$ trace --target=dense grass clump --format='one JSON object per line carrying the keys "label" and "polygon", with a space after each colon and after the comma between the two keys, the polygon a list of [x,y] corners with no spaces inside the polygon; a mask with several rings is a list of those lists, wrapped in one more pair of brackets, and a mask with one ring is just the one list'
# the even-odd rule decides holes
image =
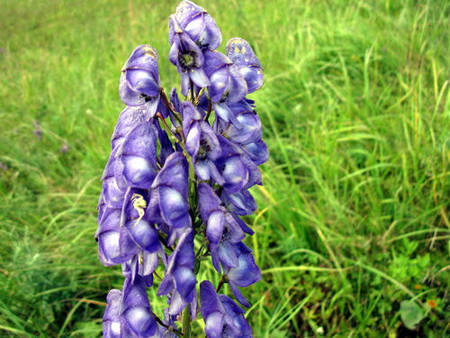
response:
{"label": "dense grass clump", "polygon": [[[450,233],[449,194],[450,96],[449,92],[450,8],[448,1],[311,1],[299,0],[255,1],[222,0],[213,2],[197,1],[213,15],[222,31],[225,42],[235,34],[251,41],[265,69],[266,84],[255,96],[272,158],[262,167],[264,186],[253,190],[260,208],[255,217],[246,219],[256,231],[250,243],[264,278],[246,294],[254,305],[247,314],[257,337],[346,336],[444,336],[448,327],[449,245]],[[178,1],[34,1],[2,1],[0,15],[0,336],[95,336],[101,333],[101,318],[108,289],[121,287],[120,268],[106,269],[99,264],[93,235],[96,228],[96,205],[101,186],[100,177],[109,153],[109,139],[121,106],[117,91],[120,68],[135,45],[146,43],[153,45],[161,55],[168,55],[167,19]],[[176,71],[168,62],[159,63],[164,87],[178,83]],[[163,302],[150,294],[155,311],[162,311]],[[195,321],[194,330],[200,336],[202,320]],[[212,269],[202,273],[213,279]],[[409,308],[418,319],[411,321]]]}

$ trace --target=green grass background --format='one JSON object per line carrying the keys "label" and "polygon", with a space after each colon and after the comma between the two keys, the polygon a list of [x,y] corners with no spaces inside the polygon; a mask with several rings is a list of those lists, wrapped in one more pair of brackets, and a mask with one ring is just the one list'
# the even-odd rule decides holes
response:
{"label": "green grass background", "polygon": [[[449,156],[450,134],[449,53],[450,4],[446,1],[418,1],[396,0],[362,1],[280,0],[274,1],[222,0],[199,1],[215,18],[223,33],[223,42],[237,35],[251,42],[265,69],[265,86],[251,97],[256,100],[271,158],[262,168],[264,187],[252,189],[260,207],[254,216],[247,219],[257,233],[249,241],[264,279],[244,291],[253,304],[247,315],[257,337],[350,336],[354,337],[397,336],[443,336],[448,333],[449,239]],[[167,91],[178,83],[176,69],[168,62],[167,21],[178,1],[1,0],[0,11],[0,336],[89,337],[99,336],[106,292],[111,288],[121,288],[122,279],[119,267],[107,268],[98,263],[95,238],[97,200],[101,188],[100,177],[110,149],[109,140],[122,105],[117,92],[120,68],[136,44],[149,43],[159,51],[161,80]],[[399,312],[401,301],[415,300],[426,316],[413,331],[405,328]],[[152,289],[148,292],[156,313],[165,306]],[[204,267],[200,278],[216,278],[209,267]],[[201,337],[202,320],[194,322],[194,333]],[[35,135],[36,122],[42,126],[42,139]],[[64,154],[60,148],[67,145],[69,150]]]}

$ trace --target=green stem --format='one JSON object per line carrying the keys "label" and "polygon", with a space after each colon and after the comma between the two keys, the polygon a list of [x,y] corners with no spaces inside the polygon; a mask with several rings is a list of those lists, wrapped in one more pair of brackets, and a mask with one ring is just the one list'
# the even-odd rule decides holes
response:
{"label": "green stem", "polygon": [[187,306],[184,311],[183,316],[183,336],[186,338],[191,338],[191,329],[190,310],[190,306]]}
{"label": "green stem", "polygon": [[176,333],[176,334],[180,336],[180,335],[183,336],[183,333],[180,331],[172,327],[165,324],[164,323],[160,318],[153,313],[155,319],[160,325],[164,327],[170,331],[172,331]]}
{"label": "green stem", "polygon": [[227,279],[226,275],[223,275],[216,290],[217,294],[219,292],[224,284],[227,283],[228,279]]}
{"label": "green stem", "polygon": [[205,121],[209,123],[209,119],[212,109],[212,102],[210,98],[208,98],[208,109],[205,119]]}

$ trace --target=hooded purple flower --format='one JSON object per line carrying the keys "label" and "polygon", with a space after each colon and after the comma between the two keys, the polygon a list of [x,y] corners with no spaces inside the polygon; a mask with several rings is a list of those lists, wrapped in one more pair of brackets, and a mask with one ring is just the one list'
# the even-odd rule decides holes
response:
{"label": "hooded purple flower", "polygon": [[252,337],[251,329],[243,314],[244,312],[241,308],[234,303],[232,299],[224,295],[218,295],[213,286],[209,281],[203,281],[200,285],[200,294],[201,310],[205,323],[205,333],[208,338],[235,337],[240,337],[247,338]]}
{"label": "hooded purple flower", "polygon": [[166,267],[165,276],[159,287],[158,295],[166,295],[171,293],[169,312],[170,315],[178,315],[184,309],[187,304],[191,303],[191,307],[194,317],[196,310],[196,292],[195,290],[196,280],[194,272],[194,264],[195,258],[194,251],[193,234],[191,230],[182,234],[176,248],[173,253],[169,256],[168,263]]}
{"label": "hooded purple flower", "polygon": [[262,67],[256,55],[248,42],[241,38],[231,38],[226,45],[226,55],[230,58],[234,65],[242,75],[247,83],[248,91],[250,93],[254,92],[262,86],[264,81],[264,77]]}
{"label": "hooded purple flower", "polygon": [[224,189],[230,193],[238,193],[243,189],[247,189],[256,184],[261,184],[261,175],[257,166],[238,145],[231,142],[219,134],[218,139],[220,143],[222,151],[221,157],[215,161],[216,166],[224,179],[224,183],[223,185]]}
{"label": "hooded purple flower", "polygon": [[239,243],[228,245],[228,260],[221,262],[228,280],[228,282],[236,299],[244,306],[249,307],[250,305],[247,299],[243,296],[238,287],[246,287],[257,282],[261,279],[261,272],[256,264],[251,250],[244,244],[241,242]]}
{"label": "hooded purple flower", "polygon": [[154,223],[160,224],[165,223],[169,228],[170,233],[169,240],[169,245],[172,245],[175,240],[186,228],[190,228],[192,224],[189,213],[188,192],[188,163],[182,152],[177,151],[168,156],[166,161],[163,167],[155,179],[151,187],[151,196],[147,211],[149,220]]}
{"label": "hooded purple flower", "polygon": [[247,85],[241,74],[232,66],[232,62],[228,57],[221,53],[216,51],[206,50],[204,54],[205,58],[205,67],[206,74],[210,80],[210,84],[208,88],[210,97],[215,111],[218,116],[225,121],[239,124],[233,112],[230,108],[228,104],[241,101],[247,93]]}
{"label": "hooded purple flower", "polygon": [[121,146],[125,138],[130,131],[138,125],[142,123],[146,120],[146,110],[141,106],[127,106],[120,114],[112,136],[111,141],[111,146],[112,150],[117,149]]}
{"label": "hooded purple flower", "polygon": [[107,298],[107,306],[103,318],[103,333],[105,338],[134,337],[149,337],[156,333],[157,325],[148,300],[144,283],[140,278],[136,278],[133,284],[129,279],[125,280],[123,291],[114,289],[109,292]]}
{"label": "hooded purple flower", "polygon": [[[253,231],[238,217],[229,212],[223,205],[211,187],[205,183],[198,184],[198,199],[201,218],[206,226],[206,233],[209,243],[209,248],[211,252],[212,260],[214,266],[219,273],[221,272],[220,263],[229,261],[228,256],[229,246],[233,243],[239,243],[244,237],[244,233],[253,234]],[[237,264],[231,263],[229,266],[234,266]]]}
{"label": "hooded purple flower", "polygon": [[129,131],[122,144],[115,154],[120,160],[121,168],[121,173],[116,171],[116,176],[122,178],[123,182],[117,181],[127,186],[148,189],[151,185],[157,174],[157,158],[156,154],[157,148],[157,135],[158,131],[153,124],[153,120],[138,125]]}
{"label": "hooded purple flower", "polygon": [[[170,20],[176,20],[179,28],[189,35],[190,38],[197,44],[203,48],[216,49],[220,45],[221,39],[221,33],[214,20],[206,11],[206,10],[190,1],[182,1],[177,7],[174,15],[171,16]],[[172,45],[174,41],[175,28],[174,25],[170,25],[169,30],[169,40]]]}
{"label": "hooded purple flower", "polygon": [[192,157],[196,175],[201,180],[208,180],[212,179],[219,184],[224,184],[223,178],[220,174],[214,162],[221,154],[221,148],[215,132],[207,122],[203,120],[204,114],[198,110],[189,102],[183,102],[182,106],[183,116],[183,131],[186,141],[186,149],[189,155]]}
{"label": "hooded purple flower", "polygon": [[123,205],[119,208],[105,206],[104,202],[100,205],[103,209],[96,235],[99,245],[99,253],[100,261],[105,265],[125,264],[124,269],[124,275],[130,275],[132,280],[138,275],[142,276],[148,285],[152,285],[152,273],[156,268],[158,261],[158,255],[164,256],[164,252],[161,247],[157,232],[153,226],[148,222],[144,216],[144,212],[148,199],[148,194],[147,190],[129,189],[123,197]]}
{"label": "hooded purple flower", "polygon": [[135,106],[146,105],[147,113],[151,118],[155,113],[159,103],[160,90],[158,67],[158,55],[155,49],[147,45],[140,45],[134,50],[122,69],[122,74],[120,79],[119,92],[122,101],[129,106]]}
{"label": "hooded purple flower", "polygon": [[258,166],[268,160],[268,152],[266,144],[262,140],[262,135],[261,122],[257,114],[252,108],[251,103],[254,101],[247,100],[243,100],[236,103],[229,104],[228,106],[236,117],[237,123],[228,123],[221,119],[217,119],[214,126],[216,131],[232,142],[240,146],[241,150]]}
{"label": "hooded purple flower", "polygon": [[242,216],[249,215],[255,212],[257,207],[254,199],[248,190],[243,190],[239,192],[235,193],[230,193],[225,190],[221,194],[221,199],[224,203],[229,211],[237,215]]}
{"label": "hooded purple flower", "polygon": [[[118,187],[114,174],[116,165],[119,160],[111,158],[106,167],[103,177],[103,190],[99,202],[99,216],[98,221],[99,225],[95,236],[98,241],[100,261],[106,266],[108,266],[122,263],[130,259],[138,250],[135,248],[126,228],[120,226],[122,217],[122,208],[126,195],[126,191]],[[128,250],[133,247],[133,250]]]}
{"label": "hooded purple flower", "polygon": [[198,45],[180,28],[177,21],[171,18],[170,23],[171,28],[174,32],[169,55],[170,61],[177,67],[177,71],[181,74],[181,91],[183,95],[187,96],[190,86],[190,80],[197,86],[201,88],[208,86],[210,83],[203,68],[204,64],[204,56],[202,51]]}

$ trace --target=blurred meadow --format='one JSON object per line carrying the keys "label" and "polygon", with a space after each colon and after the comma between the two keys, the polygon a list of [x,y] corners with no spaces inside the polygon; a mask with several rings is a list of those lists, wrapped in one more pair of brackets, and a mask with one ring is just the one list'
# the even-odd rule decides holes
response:
{"label": "blurred meadow", "polygon": [[[257,232],[248,242],[264,275],[260,282],[244,290],[253,305],[246,314],[256,337],[415,337],[443,337],[449,333],[450,235],[449,195],[450,99],[449,89],[450,3],[446,1],[379,0],[375,1],[278,0],[274,1],[228,0],[198,1],[215,19],[223,33],[223,46],[230,37],[241,36],[251,43],[265,68],[265,87],[251,96],[257,103],[271,157],[262,167],[264,186],[252,189],[260,209],[246,220]],[[99,263],[94,235],[97,225],[96,206],[101,187],[100,178],[110,150],[110,137],[122,106],[117,89],[121,67],[135,46],[147,42],[159,51],[161,80],[167,92],[179,82],[176,70],[168,61],[167,21],[179,1],[74,0],[1,0],[0,13],[0,336],[93,337],[101,335],[101,320],[108,290],[123,285],[120,267],[106,268]],[[150,300],[157,314],[161,312],[165,302],[155,296],[155,287],[150,290]],[[210,267],[203,268],[199,281],[207,276],[218,282]],[[202,337],[202,319],[194,323],[195,336]]]}

